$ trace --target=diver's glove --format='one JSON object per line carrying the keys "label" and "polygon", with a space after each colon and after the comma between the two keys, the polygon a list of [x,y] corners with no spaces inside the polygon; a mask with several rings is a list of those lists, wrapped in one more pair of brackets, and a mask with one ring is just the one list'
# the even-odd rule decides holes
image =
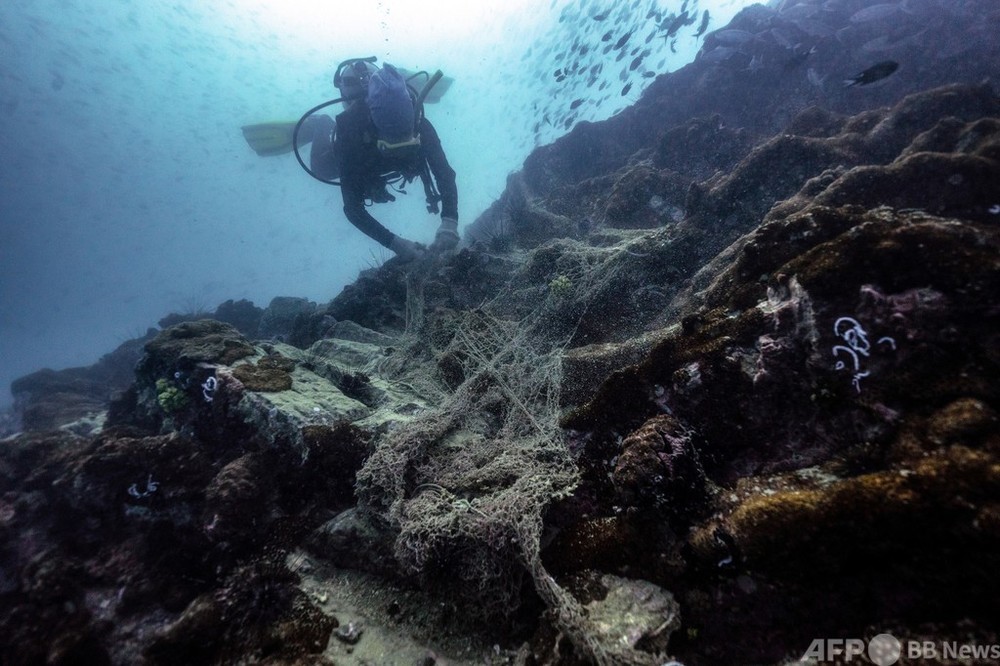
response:
{"label": "diver's glove", "polygon": [[439,253],[445,253],[454,250],[460,241],[460,237],[457,231],[458,223],[456,219],[448,217],[442,217],[441,224],[436,233],[434,241],[430,248],[432,252]]}
{"label": "diver's glove", "polygon": [[402,262],[407,263],[420,259],[424,256],[425,250],[423,246],[413,241],[395,235],[389,245],[389,249],[395,253]]}

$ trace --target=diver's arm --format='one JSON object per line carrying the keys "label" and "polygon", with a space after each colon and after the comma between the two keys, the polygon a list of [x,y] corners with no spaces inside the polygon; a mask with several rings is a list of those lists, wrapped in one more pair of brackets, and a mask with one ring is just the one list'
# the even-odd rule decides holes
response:
{"label": "diver's arm", "polygon": [[367,212],[365,205],[365,186],[370,174],[371,167],[364,158],[365,152],[362,138],[365,131],[365,122],[367,117],[364,107],[356,106],[339,114],[336,121],[335,148],[336,165],[339,171],[345,215],[352,224],[368,236],[388,248],[395,236]]}
{"label": "diver's arm", "polygon": [[385,247],[389,247],[395,236],[372,216],[368,212],[364,204],[364,197],[363,180],[351,168],[341,172],[341,188],[344,204],[344,211],[345,215],[351,223],[365,234]]}
{"label": "diver's arm", "polygon": [[420,139],[425,151],[425,155],[441,196],[442,211],[440,217],[458,220],[458,196],[455,171],[450,165],[444,152],[439,138],[432,124],[425,119],[421,126]]}

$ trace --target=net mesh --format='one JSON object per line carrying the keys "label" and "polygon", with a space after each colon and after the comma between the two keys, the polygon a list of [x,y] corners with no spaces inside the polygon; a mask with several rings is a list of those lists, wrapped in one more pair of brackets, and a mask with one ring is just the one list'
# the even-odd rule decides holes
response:
{"label": "net mesh", "polygon": [[[587,629],[586,613],[579,603],[546,572],[540,557],[544,512],[553,502],[570,494],[578,483],[578,471],[558,425],[562,351],[573,330],[567,322],[585,314],[588,295],[608,286],[618,271],[602,270],[615,252],[578,249],[551,268],[569,279],[557,293],[546,284],[552,271],[532,281],[512,281],[504,293],[482,307],[436,319],[426,314],[423,301],[425,275],[414,269],[408,280],[407,341],[390,359],[381,361],[380,373],[422,385],[422,394],[437,390],[438,405],[386,432],[357,476],[358,507],[397,534],[393,550],[401,567],[431,588],[465,602],[463,610],[488,621],[510,616],[523,597],[524,585],[529,581],[548,607],[558,628],[597,663],[648,663],[648,656],[626,647],[609,648]],[[449,392],[428,373],[429,362],[444,355],[460,360],[462,381]]]}

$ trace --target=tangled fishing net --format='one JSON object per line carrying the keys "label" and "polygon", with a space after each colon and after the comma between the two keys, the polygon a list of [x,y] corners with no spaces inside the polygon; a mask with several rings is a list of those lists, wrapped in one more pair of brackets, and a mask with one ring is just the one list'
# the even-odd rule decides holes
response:
{"label": "tangled fishing net", "polygon": [[[447,356],[461,364],[461,380],[451,392],[438,389],[439,404],[386,433],[357,476],[358,507],[393,531],[395,556],[402,568],[422,581],[424,586],[465,602],[462,609],[486,621],[506,617],[518,607],[528,580],[548,607],[559,629],[584,653],[589,653],[597,663],[649,663],[630,648],[611,649],[588,629],[585,610],[545,570],[540,557],[544,512],[554,502],[569,495],[578,483],[578,471],[558,425],[562,353],[568,336],[566,326],[554,325],[553,318],[565,319],[567,307],[583,300],[577,294],[552,293],[543,277],[541,299],[537,287],[525,282],[479,308],[429,322],[423,307],[423,279],[416,270],[409,279],[407,311],[409,344],[394,357],[395,368],[383,366],[380,371],[424,383],[424,396],[433,389],[427,385],[427,359]],[[561,269],[577,288],[601,289],[599,264],[592,253]],[[414,380],[413,361],[422,355],[424,380]]]}

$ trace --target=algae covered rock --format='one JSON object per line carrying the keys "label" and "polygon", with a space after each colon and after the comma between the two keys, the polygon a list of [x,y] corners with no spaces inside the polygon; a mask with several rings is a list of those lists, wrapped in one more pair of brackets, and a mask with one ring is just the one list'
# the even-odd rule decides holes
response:
{"label": "algae covered rock", "polygon": [[246,363],[236,366],[233,370],[233,376],[241,382],[247,390],[259,392],[275,392],[284,391],[292,388],[292,379],[291,372],[295,366],[295,361],[284,357],[279,354],[270,354],[261,358],[255,363]]}
{"label": "algae covered rock", "polygon": [[137,368],[137,375],[141,377],[159,377],[172,375],[178,371],[183,372],[190,371],[200,363],[231,365],[238,360],[254,354],[254,347],[232,326],[215,320],[206,319],[192,322],[185,322],[166,329],[145,345],[146,354]]}
{"label": "algae covered rock", "polygon": [[649,504],[667,511],[693,512],[696,505],[703,499],[705,478],[697,450],[695,433],[671,416],[661,415],[652,418],[623,440],[613,475],[614,484],[626,504]]}

